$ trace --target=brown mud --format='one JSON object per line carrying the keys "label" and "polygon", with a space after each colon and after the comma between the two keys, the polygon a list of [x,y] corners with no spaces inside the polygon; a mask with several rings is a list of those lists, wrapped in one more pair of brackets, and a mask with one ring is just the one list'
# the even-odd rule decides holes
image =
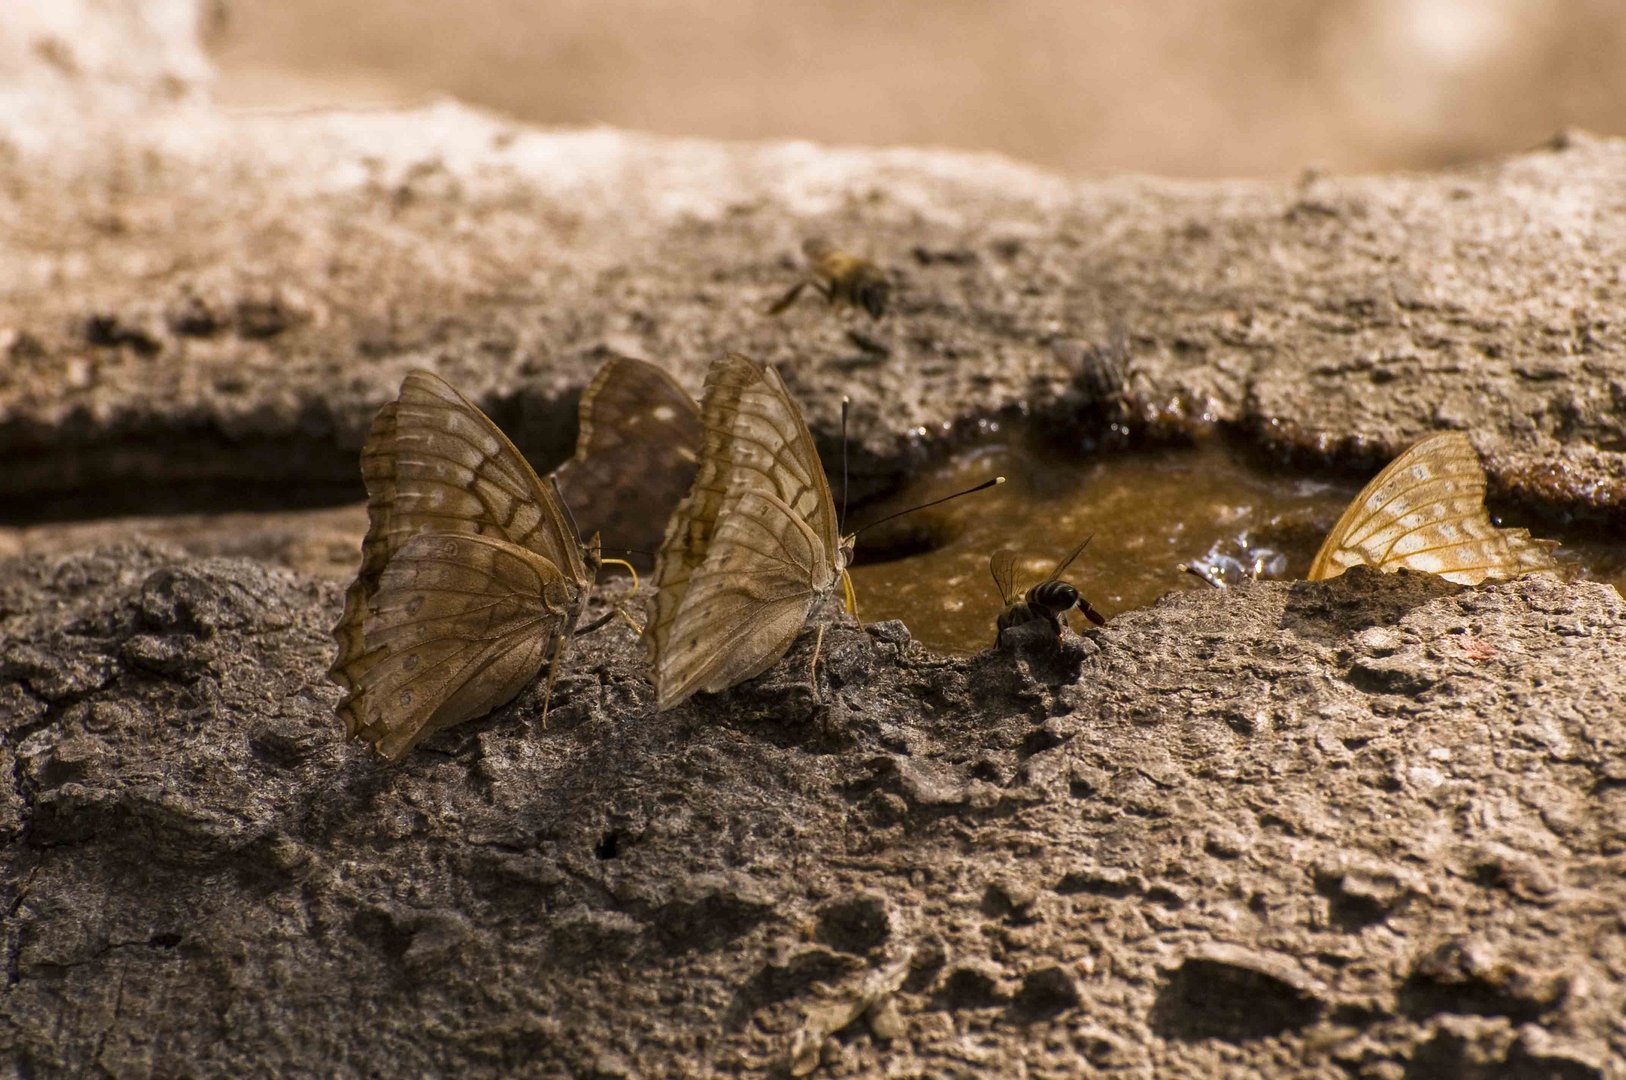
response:
{"label": "brown mud", "polygon": [[[826,636],[819,697],[806,684],[809,637],[762,679],[657,715],[637,644],[621,629],[577,643],[543,731],[535,692],[387,767],[337,738],[324,671],[340,587],[257,565],[116,546],[93,555],[13,560],[0,587],[8,725],[7,992],[0,1013],[12,1062],[29,1074],[151,1074],[393,1070],[591,1076],[783,1074],[799,1046],[829,1075],[1010,1073],[1603,1076],[1626,1050],[1622,775],[1626,610],[1611,587],[1536,580],[1472,589],[1408,573],[1187,593],[1052,647],[951,659],[919,648],[899,623],[839,624]],[[817,1018],[895,963],[908,972],[880,1010],[833,1033]]]}

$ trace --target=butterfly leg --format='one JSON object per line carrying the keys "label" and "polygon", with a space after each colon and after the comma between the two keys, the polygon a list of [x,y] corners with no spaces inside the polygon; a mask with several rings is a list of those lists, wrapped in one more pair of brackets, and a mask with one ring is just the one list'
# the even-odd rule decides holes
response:
{"label": "butterfly leg", "polygon": [[825,624],[820,622],[817,628],[814,652],[810,666],[810,685],[812,686],[815,698],[819,698],[819,688],[817,680],[817,667],[822,648],[822,642],[825,630]]}
{"label": "butterfly leg", "polygon": [[[633,596],[641,589],[641,580],[636,569],[630,562],[620,559],[603,559],[600,565],[621,565],[631,575],[633,582]],[[635,620],[621,604],[616,604],[613,613],[618,616],[633,630],[635,634],[642,635],[644,627]]]}
{"label": "butterfly leg", "polygon": [[601,629],[614,619],[619,618],[624,622],[637,634],[642,634],[644,628],[619,604],[615,604],[611,611],[577,630],[576,636],[585,636]]}
{"label": "butterfly leg", "polygon": [[568,641],[568,636],[562,632],[556,634],[553,639],[553,647],[548,663],[548,671],[544,691],[544,698],[541,725],[544,731],[547,727],[547,719],[551,703],[551,696]]}
{"label": "butterfly leg", "polygon": [[848,571],[843,568],[841,575],[844,593],[844,605],[847,613],[858,619],[858,611],[856,595],[856,591]]}

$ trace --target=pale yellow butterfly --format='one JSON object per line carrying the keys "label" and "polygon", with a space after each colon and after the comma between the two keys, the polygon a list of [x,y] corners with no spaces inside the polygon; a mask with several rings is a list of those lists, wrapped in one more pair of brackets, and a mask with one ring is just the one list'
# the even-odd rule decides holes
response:
{"label": "pale yellow butterfly", "polygon": [[1507,579],[1527,573],[1556,570],[1551,541],[1532,538],[1526,529],[1499,529],[1491,521],[1485,505],[1486,478],[1479,457],[1467,437],[1459,432],[1445,432],[1422,439],[1397,457],[1364,488],[1340,517],[1315,556],[1307,579],[1314,581],[1336,577],[1355,564],[1371,566],[1387,572],[1402,568],[1429,572],[1460,584],[1478,584],[1488,579]]}
{"label": "pale yellow butterfly", "polygon": [[397,400],[384,406],[375,419],[361,457],[371,520],[359,573],[346,595],[344,612],[333,632],[339,649],[329,676],[348,692],[338,708],[350,735],[368,742],[393,761],[431,733],[483,714],[511,699],[549,662],[549,692],[592,580],[580,541],[559,503],[519,452],[487,416],[439,377],[419,370],[405,377]]}
{"label": "pale yellow butterfly", "polygon": [[828,482],[805,420],[777,372],[738,354],[714,363],[707,376],[701,410],[704,431],[699,468],[692,488],[671,519],[657,559],[655,612],[645,632],[661,710],[670,709],[698,691],[717,692],[760,674],[784,656],[810,616],[845,577],[852,541],[842,539]]}

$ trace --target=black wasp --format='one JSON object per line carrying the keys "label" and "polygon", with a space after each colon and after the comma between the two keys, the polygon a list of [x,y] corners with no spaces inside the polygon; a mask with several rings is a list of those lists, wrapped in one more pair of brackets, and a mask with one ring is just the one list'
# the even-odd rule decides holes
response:
{"label": "black wasp", "polygon": [[1078,591],[1073,585],[1059,578],[1083,551],[1093,537],[1088,536],[1059,562],[1045,579],[1017,594],[1013,584],[1016,553],[1008,549],[999,550],[990,557],[990,570],[1005,606],[997,621],[996,645],[1006,629],[1040,619],[1046,620],[1059,638],[1065,614],[1076,606],[1093,625],[1104,625],[1106,621]]}

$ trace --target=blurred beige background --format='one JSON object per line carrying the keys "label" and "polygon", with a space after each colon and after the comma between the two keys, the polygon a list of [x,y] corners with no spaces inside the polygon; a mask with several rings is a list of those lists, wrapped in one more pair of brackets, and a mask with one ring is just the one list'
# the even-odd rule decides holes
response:
{"label": "blurred beige background", "polygon": [[903,144],[991,150],[1077,174],[1140,171],[1182,176],[1283,174],[1311,165],[1342,171],[1439,166],[1530,147],[1566,126],[1626,133],[1626,0],[798,0],[211,0],[206,41],[221,70],[214,91],[225,104],[251,107],[402,101],[440,92],[544,124],[607,124],[661,133],[747,139],[791,137],[846,144]]}

